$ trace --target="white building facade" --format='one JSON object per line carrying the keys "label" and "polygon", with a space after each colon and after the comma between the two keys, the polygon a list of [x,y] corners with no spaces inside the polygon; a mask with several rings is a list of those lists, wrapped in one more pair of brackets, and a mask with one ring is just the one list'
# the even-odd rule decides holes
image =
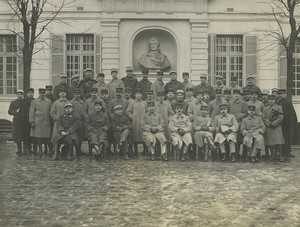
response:
{"label": "white building facade", "polygon": [[[137,62],[140,56],[148,51],[148,40],[152,37],[156,37],[160,42],[161,52],[167,56],[171,64],[170,70],[176,70],[180,81],[182,72],[189,72],[192,83],[198,84],[200,80],[199,73],[208,73],[210,84],[214,84],[216,74],[222,74],[228,86],[232,76],[238,76],[239,86],[245,86],[246,74],[256,74],[256,84],[263,89],[286,88],[286,64],[282,50],[274,37],[266,35],[266,31],[278,28],[268,5],[258,0],[242,1],[238,0],[78,0],[63,9],[58,16],[58,20],[50,24],[42,36],[46,42],[36,45],[36,50],[40,50],[34,56],[31,77],[31,85],[37,92],[38,88],[49,84],[56,85],[59,81],[59,74],[66,73],[70,79],[76,72],[82,79],[84,69],[89,67],[94,69],[95,74],[103,72],[109,81],[111,68],[119,68],[120,77],[125,76],[125,66],[133,66],[135,73],[138,77],[141,73]],[[22,61],[18,56],[17,46],[22,44],[18,36],[6,29],[9,23],[11,28],[11,14],[7,5],[0,3],[2,9],[7,8],[7,13],[0,13],[0,73],[0,118],[11,119],[7,112],[9,104],[15,97],[15,90],[22,87]],[[294,103],[299,119],[300,115],[300,58],[295,54]],[[15,31],[20,31],[21,27],[15,22]],[[155,79],[155,72],[150,72],[150,78]],[[288,23],[282,19],[284,24],[288,29]],[[170,78],[166,77],[163,82],[168,82]]]}

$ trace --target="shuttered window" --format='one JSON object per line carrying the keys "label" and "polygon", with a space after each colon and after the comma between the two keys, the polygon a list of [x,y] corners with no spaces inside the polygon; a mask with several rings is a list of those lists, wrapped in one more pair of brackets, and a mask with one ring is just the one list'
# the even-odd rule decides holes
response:
{"label": "shuttered window", "polygon": [[292,88],[293,93],[291,93],[295,96],[300,96],[300,38],[297,38],[294,52],[293,57],[293,65],[294,69],[293,80],[293,90]]}
{"label": "shuttered window", "polygon": [[17,89],[17,64],[18,64],[16,55],[17,49],[17,40],[15,35],[0,35],[0,94],[15,94]]}

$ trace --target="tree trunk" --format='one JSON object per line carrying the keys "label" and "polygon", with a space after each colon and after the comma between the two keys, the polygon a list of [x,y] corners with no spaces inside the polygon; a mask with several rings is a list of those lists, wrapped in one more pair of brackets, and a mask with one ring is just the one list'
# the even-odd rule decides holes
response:
{"label": "tree trunk", "polygon": [[28,48],[24,47],[23,52],[23,73],[24,71],[23,80],[23,88],[26,93],[26,91],[29,87],[30,89],[30,78],[31,70],[32,56],[32,52],[30,48]]}
{"label": "tree trunk", "polygon": [[287,98],[291,101],[292,101],[293,91],[293,79],[294,75],[293,60],[293,52],[291,48],[290,47],[287,51],[287,79],[286,83],[287,91]]}

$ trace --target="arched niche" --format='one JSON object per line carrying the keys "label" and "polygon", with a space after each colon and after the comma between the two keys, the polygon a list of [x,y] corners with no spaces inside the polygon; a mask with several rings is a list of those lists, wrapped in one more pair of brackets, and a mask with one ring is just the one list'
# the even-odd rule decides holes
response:
{"label": "arched niche", "polygon": [[142,55],[148,52],[149,52],[149,41],[152,37],[156,37],[159,40],[160,44],[160,49],[162,54],[166,55],[170,63],[171,67],[165,71],[177,70],[177,45],[176,41],[174,37],[170,32],[160,29],[145,29],[136,34],[132,42],[132,65],[134,69],[135,72],[140,72],[141,68],[138,63],[138,61]]}

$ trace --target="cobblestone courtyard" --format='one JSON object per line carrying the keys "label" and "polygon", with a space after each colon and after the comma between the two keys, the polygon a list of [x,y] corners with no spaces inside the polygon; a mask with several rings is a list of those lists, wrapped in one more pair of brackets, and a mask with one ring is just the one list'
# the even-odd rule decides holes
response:
{"label": "cobblestone courtyard", "polygon": [[51,161],[45,158],[34,158],[30,156],[16,156],[14,144],[3,144],[0,149],[0,226],[139,226],[300,226],[300,177],[299,154],[289,163],[263,163],[259,164],[245,163],[232,163],[176,162],[172,161],[166,162],[157,161],[151,162],[143,159],[102,161],[90,163],[88,157],[82,157],[79,162],[71,161]]}

